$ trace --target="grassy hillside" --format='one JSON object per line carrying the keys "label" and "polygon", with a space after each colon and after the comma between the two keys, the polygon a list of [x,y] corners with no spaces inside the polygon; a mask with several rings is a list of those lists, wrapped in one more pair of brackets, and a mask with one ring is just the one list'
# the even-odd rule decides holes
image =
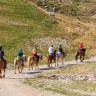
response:
{"label": "grassy hillside", "polygon": [[21,48],[22,46],[24,54],[28,55],[27,56],[31,55],[31,51],[34,45],[35,45],[38,47],[39,53],[43,54],[44,60],[40,63],[46,63],[46,59],[45,56],[47,52],[48,46],[53,43],[55,48],[57,49],[59,43],[62,43],[65,50],[67,50],[68,54],[66,58],[69,59],[74,59],[75,53],[77,49],[78,45],[80,41],[83,41],[88,51],[87,52],[86,57],[89,57],[96,54],[96,47],[95,43],[96,39],[95,40],[96,35],[95,30],[96,29],[95,22],[91,21],[84,19],[80,18],[78,19],[75,17],[69,16],[65,16],[56,14],[56,18],[48,15],[50,14],[45,14],[43,11],[39,10],[37,6],[35,6],[28,2],[26,2],[22,0],[0,0],[0,41],[0,45],[2,45],[5,52],[5,58],[6,58],[8,62],[12,63],[15,56],[16,58],[17,54],[17,53],[20,47]]}
{"label": "grassy hillside", "polygon": [[[43,37],[44,37],[49,34],[51,35],[51,31],[55,31],[57,24],[57,22],[55,25],[55,19],[49,17],[38,10],[37,8],[26,3],[21,0],[0,0],[0,35],[0,45],[2,45],[4,50],[5,50],[5,54],[6,58],[8,61],[12,61],[14,56],[17,56],[18,49],[22,47],[24,52],[24,54],[28,55],[29,53],[31,56],[31,51],[34,45],[35,45],[34,38]],[[42,52],[41,50],[40,52]]]}

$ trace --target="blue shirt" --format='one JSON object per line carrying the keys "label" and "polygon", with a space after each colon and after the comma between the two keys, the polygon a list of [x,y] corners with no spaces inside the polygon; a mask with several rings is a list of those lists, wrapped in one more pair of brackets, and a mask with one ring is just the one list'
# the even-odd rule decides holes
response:
{"label": "blue shirt", "polygon": [[21,52],[20,50],[18,53],[18,56],[22,56],[23,54],[22,50]]}

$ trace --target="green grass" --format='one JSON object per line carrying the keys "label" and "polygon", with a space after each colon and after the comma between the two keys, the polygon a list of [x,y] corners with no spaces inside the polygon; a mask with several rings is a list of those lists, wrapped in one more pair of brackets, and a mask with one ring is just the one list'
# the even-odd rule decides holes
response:
{"label": "green grass", "polygon": [[[1,0],[0,3],[0,20],[1,18],[0,25],[0,38],[1,40],[0,45],[2,45],[4,50],[5,50],[5,57],[8,61],[9,62],[13,62],[14,56],[17,56],[17,53],[22,46],[24,54],[29,55],[31,55],[31,51],[34,45],[34,38],[37,38],[43,35],[43,37],[49,34],[51,35],[52,29],[53,31],[57,28],[55,28],[57,25],[56,20],[46,15],[41,12],[35,7],[26,3],[21,0]],[[42,53],[43,52],[39,50],[39,52],[40,52]],[[29,50],[28,48],[29,45]]]}
{"label": "green grass", "polygon": [[87,64],[78,64],[77,62],[77,65],[69,66],[65,68],[61,69],[54,70],[50,72],[47,72],[47,74],[91,74],[96,73],[96,69],[95,71],[96,67],[95,65],[96,65],[95,61],[94,63],[90,62],[87,62]]}
{"label": "green grass", "polygon": [[78,65],[65,68],[61,69],[53,70],[53,71],[51,70],[50,72],[46,72],[42,74],[43,73],[35,75],[34,77],[26,80],[26,78],[24,82],[24,83],[29,85],[30,86],[37,88],[40,88],[46,90],[55,92],[69,96],[91,96],[92,93],[96,93],[96,81],[94,80],[85,80],[87,81],[80,80],[76,80],[70,79],[72,80],[66,80],[60,79],[58,80],[54,78],[55,79],[50,78],[46,78],[46,76],[50,76],[50,74],[62,74],[60,75],[69,74],[92,74],[96,73],[96,66],[95,68],[96,63],[90,63],[86,64],[82,64]]}

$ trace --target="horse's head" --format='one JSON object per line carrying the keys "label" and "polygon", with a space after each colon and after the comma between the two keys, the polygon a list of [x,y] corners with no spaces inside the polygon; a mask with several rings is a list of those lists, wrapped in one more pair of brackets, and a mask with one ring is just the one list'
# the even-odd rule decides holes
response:
{"label": "horse's head", "polygon": [[42,55],[40,54],[38,54],[39,57],[42,61]]}
{"label": "horse's head", "polygon": [[23,55],[24,60],[26,63],[26,55]]}
{"label": "horse's head", "polygon": [[55,57],[56,55],[56,50],[55,48],[53,55],[54,54]]}

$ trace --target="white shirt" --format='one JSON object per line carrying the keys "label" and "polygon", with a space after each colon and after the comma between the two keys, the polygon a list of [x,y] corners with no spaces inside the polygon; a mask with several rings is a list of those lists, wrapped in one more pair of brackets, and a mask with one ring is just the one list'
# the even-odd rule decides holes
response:
{"label": "white shirt", "polygon": [[49,50],[49,54],[52,53],[54,53],[54,48],[53,47],[49,47],[48,52]]}

